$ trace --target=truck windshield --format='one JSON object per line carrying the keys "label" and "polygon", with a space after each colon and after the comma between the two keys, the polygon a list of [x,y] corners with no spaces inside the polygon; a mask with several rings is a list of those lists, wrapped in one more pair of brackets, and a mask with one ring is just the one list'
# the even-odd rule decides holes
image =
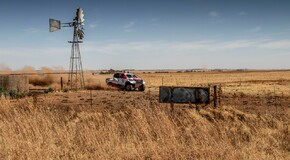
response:
{"label": "truck windshield", "polygon": [[137,78],[135,75],[131,74],[130,74],[125,75],[129,78]]}

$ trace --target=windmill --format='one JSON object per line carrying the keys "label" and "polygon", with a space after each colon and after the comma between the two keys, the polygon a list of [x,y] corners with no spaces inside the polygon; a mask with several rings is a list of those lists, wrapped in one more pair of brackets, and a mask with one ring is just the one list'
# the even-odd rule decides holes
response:
{"label": "windmill", "polygon": [[82,66],[81,56],[79,44],[83,42],[84,34],[84,27],[83,29],[84,23],[84,14],[82,8],[77,8],[75,17],[72,22],[65,23],[61,23],[61,20],[49,19],[49,31],[52,32],[56,31],[61,29],[61,27],[73,27],[74,29],[73,36],[73,40],[68,42],[72,44],[71,51],[70,62],[68,78],[68,86],[72,89],[79,90],[77,89],[82,89],[85,87],[83,71]]}

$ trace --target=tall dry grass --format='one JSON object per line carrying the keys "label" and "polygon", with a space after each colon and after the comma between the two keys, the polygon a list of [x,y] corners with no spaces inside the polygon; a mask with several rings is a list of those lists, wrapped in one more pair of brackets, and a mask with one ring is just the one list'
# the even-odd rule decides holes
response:
{"label": "tall dry grass", "polygon": [[[230,106],[226,106],[215,110],[211,109],[202,110],[199,112],[195,110],[178,108],[172,111],[169,106],[156,103],[151,103],[145,98],[140,98],[137,103],[123,103],[119,109],[108,109],[98,110],[84,105],[76,108],[69,105],[56,104],[53,100],[49,101],[48,99],[43,103],[39,104],[31,98],[12,100],[2,97],[0,101],[0,159],[260,159],[289,159],[289,121],[284,122],[270,115],[263,115],[247,114],[234,109]],[[102,105],[106,107],[107,103],[105,101]]]}
{"label": "tall dry grass", "polygon": [[[145,81],[153,100],[149,101],[145,96],[137,96],[133,93],[126,96],[123,92],[109,97],[111,92],[100,91],[99,95],[95,95],[94,99],[99,101],[92,107],[88,104],[73,105],[74,101],[66,95],[63,102],[61,96],[51,95],[45,95],[42,104],[31,97],[17,100],[1,97],[0,102],[0,159],[289,159],[290,146],[289,127],[289,107],[286,111],[288,115],[282,118],[269,112],[262,113],[258,112],[246,113],[234,108],[249,107],[242,101],[257,100],[248,98],[254,95],[259,95],[262,100],[260,95],[277,96],[283,99],[289,98],[290,89],[289,72],[247,72],[245,73],[181,73],[159,74],[139,74]],[[236,99],[229,99],[229,101],[241,101],[242,106],[236,106],[232,103],[225,103],[223,108],[214,109],[203,109],[199,112],[194,109],[177,108],[172,111],[168,105],[156,102],[158,88],[162,83],[163,78],[163,85],[176,86],[205,86],[216,83],[223,85],[224,93],[239,94]],[[60,77],[63,77],[65,83],[67,75],[32,75],[30,79],[33,84],[40,83],[52,87],[57,91],[60,87]],[[105,79],[112,75],[96,75],[86,74],[85,78],[88,89],[106,89]],[[264,105],[258,107],[259,111],[267,108],[274,110],[268,106],[268,98]],[[76,99],[82,102],[89,98],[76,95]],[[283,109],[287,108],[289,104],[283,103]],[[107,99],[96,99],[101,95]],[[27,67],[27,71],[32,69]]]}
{"label": "tall dry grass", "polygon": [[286,96],[290,96],[290,71],[253,71],[251,72],[201,72],[203,73],[198,72],[176,73],[172,73],[142,74],[138,74],[145,79],[147,85],[153,90],[158,90],[160,85],[169,86],[206,86],[216,84],[223,86],[223,92],[227,93],[242,92],[246,94],[254,95],[259,94],[267,94],[274,93],[274,91],[279,94],[283,94]]}

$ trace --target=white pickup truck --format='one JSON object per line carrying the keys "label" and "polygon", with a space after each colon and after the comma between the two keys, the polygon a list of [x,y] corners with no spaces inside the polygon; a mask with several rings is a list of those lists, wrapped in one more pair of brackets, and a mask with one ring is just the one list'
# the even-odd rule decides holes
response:
{"label": "white pickup truck", "polygon": [[135,90],[138,89],[138,91],[144,91],[145,89],[145,83],[143,79],[139,77],[138,77],[132,73],[128,73],[118,72],[114,74],[112,78],[107,78],[106,81],[107,85],[113,86],[117,87],[121,89],[125,89],[127,91]]}

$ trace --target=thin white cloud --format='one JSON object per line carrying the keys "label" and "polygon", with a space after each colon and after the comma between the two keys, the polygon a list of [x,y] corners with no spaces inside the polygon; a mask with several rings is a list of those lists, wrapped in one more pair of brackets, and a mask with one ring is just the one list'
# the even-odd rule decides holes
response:
{"label": "thin white cloud", "polygon": [[252,47],[260,43],[259,41],[245,40],[234,40],[236,41],[231,41],[221,42],[213,44],[210,44],[209,48],[207,49],[211,51],[230,50],[239,49],[243,48],[247,48]]}
{"label": "thin white cloud", "polygon": [[97,24],[90,24],[89,27],[93,29],[97,27]]}
{"label": "thin white cloud", "polygon": [[259,26],[255,26],[257,27],[252,28],[249,30],[247,31],[250,33],[256,33],[261,31],[262,29],[263,28]]}
{"label": "thin white cloud", "polygon": [[[81,50],[83,54],[97,53],[101,54],[114,55],[126,54],[145,53],[143,54],[152,53],[161,54],[165,53],[168,54],[172,54],[179,53],[177,54],[199,53],[195,51],[205,52],[228,51],[242,49],[242,48],[247,49],[253,48],[260,49],[290,49],[290,40],[280,40],[276,41],[272,40],[250,40],[244,39],[246,40],[221,41],[189,41],[185,42],[159,41],[150,41],[128,42],[124,42],[120,40],[109,41],[105,42],[86,42],[81,45]],[[51,47],[44,49],[36,49],[24,48],[12,49],[14,48],[6,49],[4,48],[0,50],[0,56],[17,55],[26,55],[30,56],[39,55],[48,55],[50,56],[70,54],[70,47],[52,48]]]}
{"label": "thin white cloud", "polygon": [[100,23],[99,21],[96,21],[92,22],[88,25],[90,29],[94,29],[98,27]]}
{"label": "thin white cloud", "polygon": [[135,26],[135,22],[133,21],[132,21],[128,23],[123,26],[123,28],[125,32],[129,32],[133,31]]}
{"label": "thin white cloud", "polygon": [[85,44],[84,49],[86,50],[83,52],[94,52],[104,54],[114,55],[134,53],[141,53],[148,54],[146,53],[167,54],[179,54],[198,53],[195,51],[199,51],[200,53],[205,52],[227,51],[239,49],[243,48],[258,47],[256,46],[261,45],[265,42],[261,40],[257,41],[251,40],[236,40],[234,41],[226,41],[222,42],[208,41],[200,41],[178,42],[166,42],[162,41],[142,42],[116,42],[104,44],[99,44],[95,42],[91,42],[90,44]]}
{"label": "thin white cloud", "polygon": [[[248,39],[239,39],[241,40],[223,41],[149,41],[127,42],[123,40],[117,40],[97,42],[92,41],[83,43],[80,47],[84,64],[92,68],[97,67],[104,68],[117,67],[126,68],[130,67],[149,68],[186,67],[186,66],[190,67],[195,59],[201,59],[208,62],[210,64],[216,61],[223,62],[224,67],[225,66],[239,67],[244,65],[243,61],[247,61],[250,59],[249,55],[257,58],[265,56],[276,56],[282,53],[279,60],[287,59],[290,47],[290,39],[280,40],[270,40],[260,39],[256,40]],[[63,63],[68,63],[70,52],[70,47],[69,47],[35,49],[27,48],[15,48],[1,49],[0,53],[3,63],[9,64],[10,66],[17,67],[29,64],[39,66],[62,66],[68,67]],[[275,67],[277,63],[266,62],[268,63],[259,64],[252,59],[251,65],[253,66],[258,65],[266,67]],[[280,64],[285,67],[289,66],[288,62],[284,62]],[[121,60],[127,63],[117,63]],[[139,61],[141,57],[145,61]],[[29,61],[33,57],[34,61]],[[220,66],[220,62],[215,65]],[[131,61],[125,61],[129,59]],[[136,59],[138,62],[136,65]],[[175,62],[172,67],[173,62]]]}
{"label": "thin white cloud", "polygon": [[220,14],[219,13],[215,11],[211,11],[209,14],[209,16],[214,17],[219,17]]}
{"label": "thin white cloud", "polygon": [[29,33],[27,34],[32,34],[41,32],[41,30],[37,28],[26,28],[28,29],[24,29],[24,32]]}
{"label": "thin white cloud", "polygon": [[[263,68],[286,68],[289,66],[288,62],[281,62],[278,67],[274,61],[266,62],[262,61],[258,62],[254,60],[266,56],[277,56],[278,53],[290,53],[286,50],[281,50],[277,47],[287,47],[286,43],[290,40],[285,40],[283,43],[279,41],[260,39],[258,40],[242,39],[241,40],[225,41],[187,41],[183,42],[171,41],[147,41],[131,42],[117,41],[105,43],[91,42],[82,47],[82,52],[85,58],[86,56],[90,57],[96,55],[99,57],[104,57],[111,63],[104,63],[101,61],[97,62],[105,68],[115,67],[126,68],[130,67],[139,68],[164,68],[189,67],[198,63],[191,63],[198,59],[212,65],[216,62],[216,66],[246,67],[250,67],[254,68],[258,67]],[[119,62],[116,60],[127,60],[128,58],[133,61],[125,63],[118,63],[118,65],[113,65]],[[280,59],[285,59],[289,55],[280,55]],[[139,61],[141,56],[144,61]],[[267,49],[271,47],[271,50]],[[137,59],[138,63],[135,63]],[[110,58],[114,57],[113,60]]]}
{"label": "thin white cloud", "polygon": [[209,43],[205,41],[200,41],[202,42],[175,42],[168,44],[168,47],[172,49],[173,50],[180,51],[195,50],[199,50],[204,49],[208,47]]}
{"label": "thin white cloud", "polygon": [[264,43],[259,45],[260,48],[273,49],[289,49],[290,47],[290,40],[281,40],[279,41],[273,41]]}
{"label": "thin white cloud", "polygon": [[243,16],[247,15],[247,13],[243,11],[242,11],[238,13],[239,16]]}
{"label": "thin white cloud", "polygon": [[160,24],[159,20],[160,21],[158,18],[153,18],[149,20],[149,25],[154,26],[159,26]]}

